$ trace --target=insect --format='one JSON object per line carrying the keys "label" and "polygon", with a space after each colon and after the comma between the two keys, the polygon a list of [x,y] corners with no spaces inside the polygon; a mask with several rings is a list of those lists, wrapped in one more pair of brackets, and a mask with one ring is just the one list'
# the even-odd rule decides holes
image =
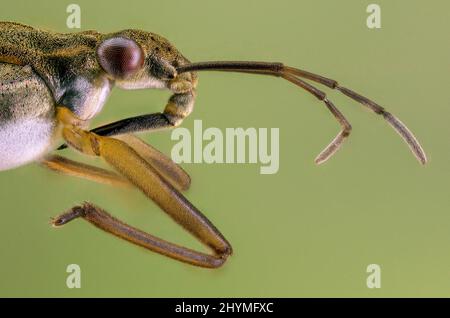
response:
{"label": "insect", "polygon": [[[103,230],[144,248],[193,265],[214,268],[221,266],[232,253],[232,247],[215,226],[181,194],[190,186],[190,176],[167,157],[134,135],[139,132],[149,132],[178,126],[193,110],[199,71],[224,71],[276,76],[285,79],[318,98],[337,120],[341,127],[340,132],[318,156],[315,161],[320,164],[329,159],[340,147],[351,131],[351,126],[347,120],[323,92],[304,80],[308,80],[339,91],[383,117],[401,136],[421,163],[426,164],[426,155],[416,138],[401,121],[374,102],[328,78],[278,63],[229,61],[192,63],[164,38],[156,34],[137,30],[124,30],[116,33],[104,34],[93,31],[68,34],[55,33],[12,22],[0,22],[0,170],[9,169],[36,161],[55,171],[104,183],[133,185],[155,202],[172,218],[211,250],[210,254],[197,251],[166,241],[123,223],[92,203],[86,203],[74,207],[53,219],[52,225],[59,227],[77,218],[82,218]],[[165,88],[173,93],[163,111],[124,119],[90,130],[89,123],[101,110],[114,86],[127,89]],[[103,158],[114,170],[112,171],[67,159],[53,152],[62,141],[70,147],[84,154]]]}

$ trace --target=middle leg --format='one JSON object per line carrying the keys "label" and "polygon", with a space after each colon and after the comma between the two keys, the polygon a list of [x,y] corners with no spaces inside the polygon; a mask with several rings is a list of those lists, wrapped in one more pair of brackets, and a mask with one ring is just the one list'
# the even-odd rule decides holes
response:
{"label": "middle leg", "polygon": [[90,165],[72,160],[58,155],[51,155],[44,158],[40,161],[40,165],[41,165],[53,171],[61,173],[67,175],[85,179],[96,182],[111,185],[127,186],[131,185],[126,178],[123,177],[112,171],[104,169]]}

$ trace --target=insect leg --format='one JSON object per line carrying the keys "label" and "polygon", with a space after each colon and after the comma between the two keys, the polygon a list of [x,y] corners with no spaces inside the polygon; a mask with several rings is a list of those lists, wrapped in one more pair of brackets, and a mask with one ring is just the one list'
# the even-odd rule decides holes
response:
{"label": "insect leg", "polygon": [[94,129],[91,131],[97,134],[103,136],[112,136],[142,131],[157,131],[173,127],[169,120],[164,113],[152,113],[123,119],[118,121],[101,126]]}
{"label": "insect leg", "polygon": [[[189,115],[192,111],[195,99],[195,90],[193,89],[182,93],[176,93],[171,96],[163,112],[148,114],[127,118],[98,127],[90,131],[102,136],[113,136],[141,132],[150,132],[173,128],[181,124],[184,118]],[[67,148],[67,145],[64,144],[57,149],[59,150]]]}
{"label": "insect leg", "polygon": [[[146,143],[137,137],[132,135],[119,135],[114,138],[123,140],[131,147],[144,159],[150,164],[169,182],[180,191],[184,191],[189,189],[191,181],[189,174],[169,158],[150,145]],[[127,180],[113,172],[81,163],[56,155],[45,157],[41,162],[42,165],[55,171],[61,172],[70,175],[108,184],[114,183],[119,176],[117,182],[122,183]]]}
{"label": "insect leg", "polygon": [[92,132],[102,136],[110,136],[143,131],[153,131],[170,128],[180,125],[184,118],[189,115],[192,111],[195,98],[195,90],[193,89],[187,92],[173,94],[170,98],[163,112],[164,113],[154,113],[125,119],[115,122],[93,129]]}
{"label": "insect leg", "polygon": [[40,164],[45,167],[51,170],[65,174],[71,176],[73,176],[101,183],[112,185],[130,185],[128,180],[114,172],[90,165],[75,161],[69,159],[58,155],[50,155],[41,160]]}
{"label": "insect leg", "polygon": [[189,174],[178,165],[170,158],[159,151],[139,138],[133,135],[128,134],[116,136],[114,138],[124,141],[127,145],[131,147],[144,159],[152,166],[169,182],[177,189],[183,191],[189,189],[191,181]]}
{"label": "insect leg", "polygon": [[52,220],[53,226],[58,227],[63,225],[75,219],[80,217],[97,227],[120,238],[139,246],[183,262],[202,267],[211,268],[216,268],[221,266],[226,260],[226,256],[211,255],[200,252],[174,244],[137,229],[115,218],[102,209],[86,201],[83,205],[74,207]]}
{"label": "insect leg", "polygon": [[100,156],[146,195],[156,203],[174,220],[213,251],[211,255],[191,250],[152,236],[123,223],[101,210],[89,204],[81,207],[75,207],[68,212],[56,218],[53,223],[57,226],[62,225],[77,217],[81,217],[98,227],[112,234],[153,251],[190,264],[206,267],[217,267],[223,264],[232,251],[231,246],[213,224],[176,189],[159,174],[156,169],[140,156],[138,152],[121,140],[100,136],[73,126],[66,120],[70,111],[65,108],[59,108],[57,112],[62,112],[62,115],[57,117],[64,120],[63,136],[68,144],[86,154]]}
{"label": "insect leg", "polygon": [[[151,165],[169,182],[176,188],[181,191],[187,190],[190,186],[191,180],[189,175],[178,165],[169,158],[150,145],[146,143],[137,137],[132,135],[121,135],[114,138],[123,140],[131,147],[144,159]],[[58,155],[51,155],[42,159],[40,164],[54,171],[102,183],[116,185],[129,185],[129,182],[123,177],[113,172],[101,168],[78,162],[69,159]]]}
{"label": "insect leg", "polygon": [[[152,132],[167,129],[174,127],[164,113],[153,113],[127,118],[98,127],[92,130],[91,131],[99,135],[106,136],[116,136],[124,134],[146,131]],[[67,149],[67,144],[63,144],[57,150]]]}

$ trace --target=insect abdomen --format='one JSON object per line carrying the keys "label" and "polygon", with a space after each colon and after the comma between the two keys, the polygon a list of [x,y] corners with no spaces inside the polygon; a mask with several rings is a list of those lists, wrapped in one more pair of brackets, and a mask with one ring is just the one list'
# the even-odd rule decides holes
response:
{"label": "insect abdomen", "polygon": [[50,91],[42,79],[34,73],[30,66],[22,66],[5,63],[0,63],[0,170],[4,170],[16,167],[38,159],[45,154],[52,145],[55,127],[55,121],[54,117],[55,109],[55,104],[52,95]]}

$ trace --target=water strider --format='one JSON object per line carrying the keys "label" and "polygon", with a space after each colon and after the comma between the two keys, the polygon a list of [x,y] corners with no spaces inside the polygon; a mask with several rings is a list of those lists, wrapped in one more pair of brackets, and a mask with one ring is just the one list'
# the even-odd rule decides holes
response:
{"label": "water strider", "polygon": [[[192,63],[164,38],[153,33],[137,30],[124,30],[116,33],[102,34],[94,31],[66,34],[55,33],[12,22],[0,22],[0,171],[37,161],[54,170],[75,176],[112,184],[132,184],[154,201],[172,218],[212,250],[211,254],[201,253],[166,241],[127,225],[91,203],[84,203],[53,219],[53,226],[60,226],[79,217],[112,234],[153,251],[193,265],[213,268],[221,266],[232,252],[232,247],[211,222],[180,193],[190,186],[190,176],[167,157],[133,135],[133,133],[176,127],[192,112],[196,93],[198,71],[227,71],[276,76],[288,80],[318,98],[337,120],[342,129],[334,139],[316,158],[316,163],[323,163],[335,153],[350,133],[352,126],[322,91],[303,80],[309,80],[337,90],[382,116],[399,133],[422,164],[426,163],[426,156],[416,138],[396,117],[374,102],[340,85],[334,80],[278,63],[229,61]],[[163,111],[124,119],[90,130],[88,122],[99,113],[114,86],[127,89],[164,88],[173,93]],[[62,138],[67,145],[87,155],[100,156],[114,168],[115,172],[76,162],[52,153]]]}

